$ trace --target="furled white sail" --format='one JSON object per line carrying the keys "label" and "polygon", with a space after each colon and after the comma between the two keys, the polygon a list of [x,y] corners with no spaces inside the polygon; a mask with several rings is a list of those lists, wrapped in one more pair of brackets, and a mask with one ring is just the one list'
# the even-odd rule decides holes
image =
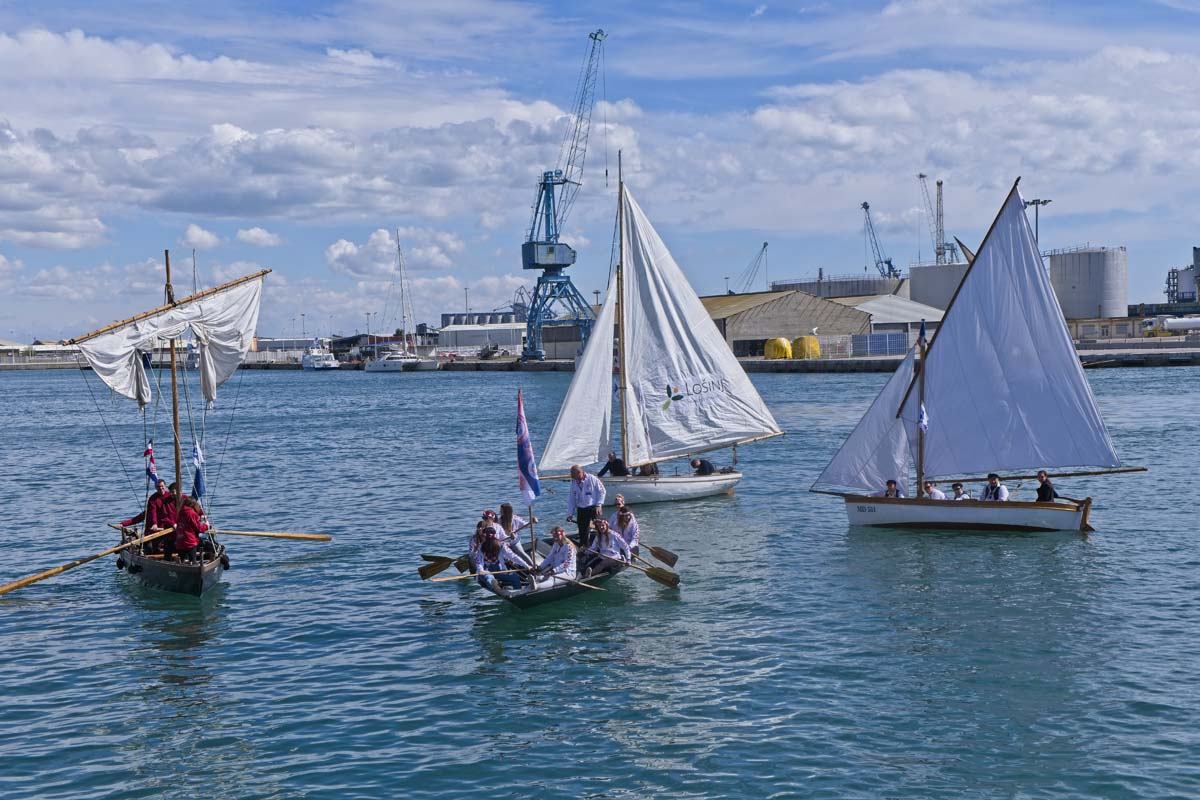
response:
{"label": "furled white sail", "polygon": [[626,187],[623,193],[623,323],[622,338],[625,360],[625,413],[629,416],[625,460],[632,466],[778,435],[781,430],[649,220]]}
{"label": "furled white sail", "polygon": [[909,473],[909,437],[916,420],[897,418],[895,412],[903,400],[914,373],[915,347],[901,363],[832,460],[813,485],[814,490],[871,494],[883,491],[887,480],[896,480],[901,487],[906,487]]}
{"label": "furled white sail", "polygon": [[[967,475],[1014,469],[1081,467],[1116,467],[1120,464],[1081,366],[1024,210],[1023,201],[1015,185],[965,276],[929,348],[925,368],[925,405],[929,420],[925,449],[925,474],[931,476]],[[915,418],[919,404],[917,386],[913,386],[904,405],[904,417]],[[910,443],[915,458],[916,437]]]}
{"label": "furled white sail", "polygon": [[610,448],[613,395],[612,380],[615,308],[617,299],[615,272],[603,305],[593,326],[552,432],[539,461],[539,471],[544,474],[566,471],[573,464],[589,465],[602,460]]}
{"label": "furled white sail", "polygon": [[260,308],[263,279],[259,277],[196,300],[183,302],[159,313],[135,321],[80,343],[80,350],[97,375],[115,392],[145,405],[151,400],[151,386],[142,354],[150,354],[161,341],[180,337],[190,329],[198,346],[202,393],[209,402],[216,400],[218,387],[234,373],[252,345]]}

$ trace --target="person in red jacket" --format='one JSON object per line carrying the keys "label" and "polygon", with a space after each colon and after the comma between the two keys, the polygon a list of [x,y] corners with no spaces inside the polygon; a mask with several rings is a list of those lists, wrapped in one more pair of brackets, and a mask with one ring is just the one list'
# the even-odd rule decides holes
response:
{"label": "person in red jacket", "polygon": [[179,514],[176,526],[175,541],[175,549],[182,561],[195,561],[200,543],[200,535],[208,530],[208,524],[202,519],[203,509],[200,503],[193,498],[185,496]]}
{"label": "person in red jacket", "polygon": [[[150,533],[174,526],[176,515],[175,503],[176,498],[172,491],[176,484],[168,486],[165,480],[159,479],[156,484],[156,492],[148,499],[145,510],[134,517],[121,521],[122,527],[128,527],[145,521],[145,533]],[[162,539],[147,543],[146,550],[152,552],[162,549]]]}

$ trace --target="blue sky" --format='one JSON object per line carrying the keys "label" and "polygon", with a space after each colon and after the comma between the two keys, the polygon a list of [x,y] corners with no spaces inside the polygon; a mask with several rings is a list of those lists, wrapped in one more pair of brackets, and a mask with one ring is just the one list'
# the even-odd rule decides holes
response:
{"label": "blue sky", "polygon": [[447,0],[436,4],[367,2],[241,4],[217,0],[194,6],[144,1],[120,4],[0,4],[0,338],[65,337],[159,301],[163,248],[188,287],[193,247],[201,285],[265,266],[273,267],[259,332],[266,334],[363,330],[366,312],[383,312],[398,228],[423,321],[462,307],[464,285],[476,310],[500,307],[536,276],[520,269],[519,253],[539,172],[552,165],[589,31],[602,26],[609,33],[583,188],[565,230],[581,256],[572,273],[585,294],[605,284],[614,207],[616,152],[623,149],[628,182],[701,293],[720,292],[768,240],[771,278],[862,273],[866,262],[860,203],[869,200],[885,250],[902,266],[932,252],[916,173],[946,179],[947,231],[976,246],[1014,178],[1021,174],[1024,196],[1054,199],[1040,219],[1043,248],[1098,244],[1129,247],[1130,301],[1159,301],[1166,268],[1189,263],[1200,202],[1200,2],[1048,3],[1019,0],[763,3],[568,4]]}

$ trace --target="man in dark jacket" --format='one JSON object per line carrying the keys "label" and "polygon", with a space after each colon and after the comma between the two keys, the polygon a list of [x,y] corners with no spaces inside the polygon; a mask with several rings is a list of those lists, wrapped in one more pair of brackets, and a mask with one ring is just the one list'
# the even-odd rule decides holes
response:
{"label": "man in dark jacket", "polygon": [[1037,473],[1037,479],[1039,483],[1037,490],[1037,502],[1052,502],[1059,497],[1053,486],[1046,471],[1042,470]]}
{"label": "man in dark jacket", "polygon": [[698,458],[693,458],[690,463],[694,470],[694,474],[698,476],[705,476],[715,474],[715,468],[710,460]]}
{"label": "man in dark jacket", "polygon": [[610,475],[614,477],[627,477],[630,473],[623,459],[617,457],[616,452],[609,452],[606,464],[601,468],[597,474],[598,478],[606,475]]}

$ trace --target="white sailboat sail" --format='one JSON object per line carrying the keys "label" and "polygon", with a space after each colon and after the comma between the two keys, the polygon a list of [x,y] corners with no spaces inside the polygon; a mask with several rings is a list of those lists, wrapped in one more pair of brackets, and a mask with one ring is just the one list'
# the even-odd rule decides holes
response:
{"label": "white sailboat sail", "polygon": [[896,480],[901,487],[906,486],[910,465],[910,435],[916,423],[914,418],[898,418],[895,412],[903,400],[914,375],[915,348],[913,348],[892,375],[866,413],[812,487],[816,491],[843,491],[861,494],[871,494],[883,490],[887,480]]}
{"label": "white sailboat sail", "polygon": [[595,321],[552,432],[539,461],[539,471],[543,473],[565,472],[572,464],[592,464],[602,460],[611,446],[611,423],[613,399],[612,382],[615,307],[617,299],[615,271],[607,292],[605,302]]}
{"label": "white sailboat sail", "polygon": [[216,399],[218,387],[234,373],[251,347],[259,313],[264,272],[254,278],[194,299],[184,299],[178,304],[147,315],[91,338],[82,337],[78,347],[97,375],[114,391],[143,405],[152,401],[151,385],[142,356],[152,352],[160,340],[180,338],[189,329],[195,336],[199,350],[202,395],[211,402]]}
{"label": "white sailboat sail", "polygon": [[645,464],[778,435],[783,433],[672,256],[626,186],[623,193],[623,328],[621,334],[626,369],[623,425],[627,424],[625,461],[631,465]]}
{"label": "white sailboat sail", "polygon": [[[1025,214],[1023,201],[1015,185],[961,284],[930,345],[923,367],[925,374],[924,401],[929,421],[925,445],[925,475],[932,477],[979,474],[1004,470],[1077,467],[1116,467],[1120,464],[1079,360]],[[903,417],[915,419],[919,410],[918,389],[913,385],[904,403]],[[916,436],[909,440],[916,461]]]}

